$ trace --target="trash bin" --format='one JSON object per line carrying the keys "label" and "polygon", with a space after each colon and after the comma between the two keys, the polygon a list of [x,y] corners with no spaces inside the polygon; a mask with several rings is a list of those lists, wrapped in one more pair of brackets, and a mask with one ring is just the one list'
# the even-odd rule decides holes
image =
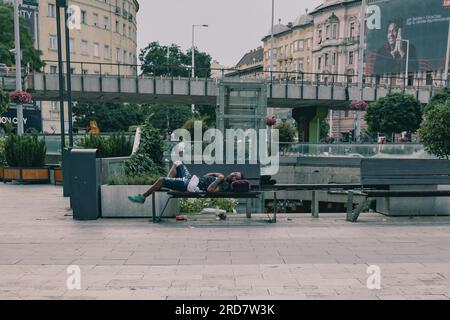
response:
{"label": "trash bin", "polygon": [[100,159],[97,159],[98,155],[98,149],[72,149],[70,153],[70,161],[71,193],[71,203],[73,211],[73,220],[96,220],[101,217],[100,204],[100,168],[101,164]]}

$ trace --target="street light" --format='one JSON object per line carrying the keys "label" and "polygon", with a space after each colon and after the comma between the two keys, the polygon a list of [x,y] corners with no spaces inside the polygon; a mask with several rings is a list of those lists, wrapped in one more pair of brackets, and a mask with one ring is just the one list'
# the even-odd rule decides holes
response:
{"label": "street light", "polygon": [[202,27],[206,28],[209,27],[208,25],[204,24],[202,25],[192,25],[192,54],[191,52],[192,58],[192,68],[191,75],[193,79],[195,76],[195,39],[195,28],[198,27]]}
{"label": "street light", "polygon": [[[19,6],[23,2],[20,0],[14,0],[14,19],[15,41],[15,49],[16,71],[16,91],[22,91],[21,67],[21,57],[20,36],[19,13]],[[17,130],[17,134],[21,136],[24,132],[23,111],[23,105],[19,102],[16,107],[18,124]]]}
{"label": "street light", "polygon": [[406,58],[406,62],[405,79],[405,89],[408,85],[409,67],[409,58],[410,44],[410,40],[401,39],[397,39],[398,42],[406,42],[407,46]]}
{"label": "street light", "polygon": [[274,41],[274,0],[272,0],[272,11],[271,30],[271,42],[270,61],[270,79],[272,83],[273,77],[273,59]]}

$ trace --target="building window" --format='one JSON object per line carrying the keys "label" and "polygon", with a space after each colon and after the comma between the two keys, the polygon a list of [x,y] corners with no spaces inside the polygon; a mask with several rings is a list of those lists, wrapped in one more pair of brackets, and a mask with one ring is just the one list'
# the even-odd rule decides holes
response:
{"label": "building window", "polygon": [[94,43],[94,57],[98,57],[100,56],[99,53],[99,45],[98,43]]}
{"label": "building window", "polygon": [[88,45],[88,41],[84,40],[82,40],[81,45],[81,54],[83,55],[87,55],[89,54]]}
{"label": "building window", "polygon": [[305,50],[304,49],[304,40],[300,40],[298,44],[298,49],[301,51]]}
{"label": "building window", "polygon": [[333,24],[332,29],[332,39],[337,39],[337,24]]}
{"label": "building window", "polygon": [[322,30],[319,30],[318,33],[318,44],[321,44],[322,42]]}
{"label": "building window", "polygon": [[98,14],[94,13],[93,16],[93,25],[97,27],[99,24],[99,18]]}
{"label": "building window", "polygon": [[57,66],[50,66],[50,74],[56,74],[57,72]]}
{"label": "building window", "polygon": [[116,48],[116,62],[119,63],[121,62],[121,52],[120,48]]}
{"label": "building window", "polygon": [[329,65],[329,55],[330,54],[326,53],[324,55],[324,65],[327,66]]}
{"label": "building window", "polygon": [[57,50],[57,39],[56,35],[50,35],[49,38],[49,49],[52,50]]}
{"label": "building window", "polygon": [[48,7],[48,17],[54,18],[56,14],[55,5],[56,4],[50,4],[49,2]]}
{"label": "building window", "polygon": [[126,32],[127,28],[126,30],[126,25],[124,22],[123,27],[123,35],[126,36]]}
{"label": "building window", "polygon": [[332,58],[332,62],[333,66],[336,66],[337,62],[337,54],[335,53],[333,53]]}
{"label": "building window", "polygon": [[76,52],[75,49],[76,48],[75,45],[75,40],[74,38],[70,38],[69,42],[70,50],[71,53],[75,53]]}
{"label": "building window", "polygon": [[104,28],[105,30],[109,30],[110,28],[109,17],[105,16],[104,19]]}
{"label": "building window", "polygon": [[352,51],[350,51],[348,55],[348,64],[351,65],[353,64],[354,56],[354,52]]}
{"label": "building window", "polygon": [[106,60],[110,60],[111,59],[111,55],[110,48],[108,45],[105,45],[104,48],[104,57]]}
{"label": "building window", "polygon": [[330,27],[328,24],[326,27],[326,40],[329,40],[330,38]]}
{"label": "building window", "polygon": [[120,26],[119,21],[116,21],[115,24],[115,31],[116,33],[120,33]]}
{"label": "building window", "polygon": [[127,62],[127,52],[125,49],[123,52],[123,63],[126,64]]}
{"label": "building window", "polygon": [[86,11],[82,10],[81,13],[81,23],[85,25],[87,24],[87,16]]}
{"label": "building window", "polygon": [[349,37],[351,38],[355,36],[355,22],[351,22],[350,24],[350,28]]}
{"label": "building window", "polygon": [[322,64],[321,66],[322,62],[322,57],[318,57],[318,70],[320,71],[322,68]]}

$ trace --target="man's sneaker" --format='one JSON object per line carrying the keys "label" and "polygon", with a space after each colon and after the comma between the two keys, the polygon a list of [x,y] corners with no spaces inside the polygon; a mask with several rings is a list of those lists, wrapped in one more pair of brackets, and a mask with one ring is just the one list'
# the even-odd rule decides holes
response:
{"label": "man's sneaker", "polygon": [[133,202],[142,204],[145,203],[146,198],[141,194],[137,194],[139,195],[133,195],[128,197],[129,200]]}

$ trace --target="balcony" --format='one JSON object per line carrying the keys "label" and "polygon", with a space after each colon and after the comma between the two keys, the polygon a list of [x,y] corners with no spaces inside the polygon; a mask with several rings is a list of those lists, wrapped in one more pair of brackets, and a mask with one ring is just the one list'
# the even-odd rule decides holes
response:
{"label": "balcony", "polygon": [[120,15],[121,10],[120,7],[115,7],[115,13],[116,15]]}
{"label": "balcony", "polygon": [[126,18],[128,17],[128,13],[127,10],[123,9],[122,12],[123,17]]}

